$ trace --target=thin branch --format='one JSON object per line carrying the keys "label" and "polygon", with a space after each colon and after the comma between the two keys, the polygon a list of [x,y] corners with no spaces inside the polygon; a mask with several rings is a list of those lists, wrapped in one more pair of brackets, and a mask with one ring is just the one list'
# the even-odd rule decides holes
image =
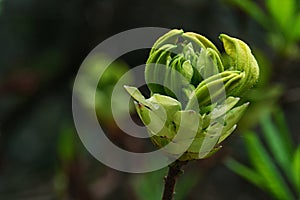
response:
{"label": "thin branch", "polygon": [[167,177],[165,177],[165,182],[163,195],[162,200],[172,200],[173,198],[174,193],[175,189],[176,182],[179,175],[182,174],[182,166],[186,164],[188,162],[186,161],[178,161],[178,160],[169,166],[169,169]]}

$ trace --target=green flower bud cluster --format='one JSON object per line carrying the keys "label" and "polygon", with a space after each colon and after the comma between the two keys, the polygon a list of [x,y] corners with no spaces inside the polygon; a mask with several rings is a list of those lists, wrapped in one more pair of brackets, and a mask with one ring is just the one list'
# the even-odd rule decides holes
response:
{"label": "green flower bud cluster", "polygon": [[[124,86],[128,92],[136,102],[136,109],[142,121],[145,125],[151,137],[152,143],[161,149],[171,143],[170,148],[165,148],[166,153],[170,156],[178,156],[181,161],[205,158],[216,152],[221,147],[220,143],[230,135],[235,129],[237,123],[249,104],[248,103],[238,106],[239,96],[254,85],[258,81],[259,69],[257,63],[247,44],[240,40],[223,34],[220,35],[220,39],[223,43],[225,53],[221,54],[214,44],[205,37],[195,33],[189,32],[184,33],[182,30],[171,30],[156,41],[151,50],[145,69],[145,76],[146,82],[151,93],[151,97],[147,99],[134,87]],[[186,132],[179,137],[175,137],[179,131]],[[187,147],[182,150],[182,146]]]}

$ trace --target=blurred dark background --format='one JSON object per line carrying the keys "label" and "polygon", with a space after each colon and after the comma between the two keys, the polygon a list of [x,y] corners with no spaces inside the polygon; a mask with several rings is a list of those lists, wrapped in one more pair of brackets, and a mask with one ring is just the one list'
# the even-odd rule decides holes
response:
{"label": "blurred dark background", "polygon": [[[298,124],[300,108],[299,58],[276,52],[268,42],[268,31],[241,9],[228,1],[222,0],[181,0],[163,1],[153,0],[149,1],[141,0],[75,0],[71,1],[43,0],[0,0],[0,158],[0,199],[14,200],[70,199],[88,200],[93,199],[143,199],[140,194],[143,190],[139,187],[145,180],[142,175],[134,175],[116,171],[105,166],[92,157],[85,149],[76,133],[73,122],[71,105],[72,85],[78,69],[84,59],[93,48],[107,38],[122,31],[139,27],[150,27],[181,28],[187,31],[193,31],[205,35],[220,47],[218,36],[221,32],[243,39],[253,48],[255,53],[265,65],[263,69],[266,76],[260,86],[265,91],[259,94],[259,98],[252,98],[252,101],[263,102],[257,110],[266,112],[275,104],[283,108],[289,126],[295,141],[299,143]],[[224,157],[237,154],[243,159],[244,152],[241,133],[237,132],[224,144],[226,148],[214,157],[204,161],[192,162],[186,169],[191,188],[184,189],[189,192],[184,199],[228,200],[234,199],[243,200],[257,199],[261,200],[272,199],[265,193],[227,169],[222,163]],[[144,52],[122,57],[122,62],[130,67],[144,63],[146,58]],[[159,173],[153,184],[153,194],[157,189],[154,185],[162,186],[164,171]],[[255,114],[251,122],[247,121],[240,125],[245,128],[256,127]],[[121,141],[120,143],[130,146],[130,141]],[[263,1],[255,1],[264,9]],[[115,125],[107,123],[108,130]],[[267,96],[269,91],[274,92]]]}

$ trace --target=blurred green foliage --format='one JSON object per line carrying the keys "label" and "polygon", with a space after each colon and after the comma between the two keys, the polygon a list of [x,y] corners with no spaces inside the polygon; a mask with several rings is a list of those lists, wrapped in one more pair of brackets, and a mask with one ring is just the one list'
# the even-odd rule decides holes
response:
{"label": "blurred green foliage", "polygon": [[[122,93],[118,93],[118,101],[112,101],[112,95],[117,83],[119,88],[123,84],[119,82],[122,82],[127,84],[132,82],[133,78],[131,74],[126,72],[129,70],[129,66],[123,62],[115,62],[106,69],[98,83],[98,87],[96,93],[96,111],[98,115],[102,120],[109,121],[113,120],[113,114],[111,108],[113,105],[115,112],[118,112],[118,117],[122,118],[128,115],[126,106],[124,106],[124,102],[126,102],[127,96]],[[102,66],[98,59],[97,64],[98,66]],[[123,76],[125,72],[127,76]]]}
{"label": "blurred green foliage", "polygon": [[293,142],[292,135],[289,133],[284,116],[280,110],[278,110],[272,115],[266,115],[261,118],[260,123],[262,130],[263,141],[255,132],[249,131],[245,132],[243,135],[244,140],[251,167],[249,167],[231,158],[227,160],[226,165],[236,173],[270,194],[274,199],[283,200],[300,199],[300,144],[297,148]]}
{"label": "blurred green foliage", "polygon": [[300,40],[300,8],[299,1],[295,0],[264,0],[262,6],[260,3],[253,0],[227,0],[237,6],[245,12],[255,20],[266,30],[266,34],[269,44],[275,52],[288,58],[300,58],[299,46],[297,44]]}
{"label": "blurred green foliage", "polygon": [[[75,91],[78,96],[86,108],[94,109],[91,104],[91,95],[94,91],[94,85],[93,80],[99,80],[95,93],[95,107],[97,115],[103,123],[109,123],[113,120],[112,105],[120,118],[127,114],[126,111],[126,107],[124,104],[128,98],[125,93],[119,93],[117,101],[112,101],[112,94],[116,87],[120,87],[124,84],[130,84],[133,80],[131,73],[126,73],[129,70],[129,67],[126,63],[119,60],[114,62],[106,67],[108,60],[105,55],[97,54],[93,54],[85,63],[85,71],[82,70],[81,75],[82,83]],[[123,76],[125,72],[127,76]],[[102,74],[100,79],[99,74]]]}

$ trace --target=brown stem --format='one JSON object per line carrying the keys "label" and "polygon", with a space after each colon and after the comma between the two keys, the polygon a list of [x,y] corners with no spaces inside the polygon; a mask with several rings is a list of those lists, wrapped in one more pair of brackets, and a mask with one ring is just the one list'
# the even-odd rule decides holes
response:
{"label": "brown stem", "polygon": [[163,195],[162,200],[172,200],[173,198],[175,187],[176,181],[178,177],[182,172],[181,167],[187,163],[186,161],[175,161],[175,163],[171,164],[169,167],[169,169],[167,177],[165,177],[165,182]]}

